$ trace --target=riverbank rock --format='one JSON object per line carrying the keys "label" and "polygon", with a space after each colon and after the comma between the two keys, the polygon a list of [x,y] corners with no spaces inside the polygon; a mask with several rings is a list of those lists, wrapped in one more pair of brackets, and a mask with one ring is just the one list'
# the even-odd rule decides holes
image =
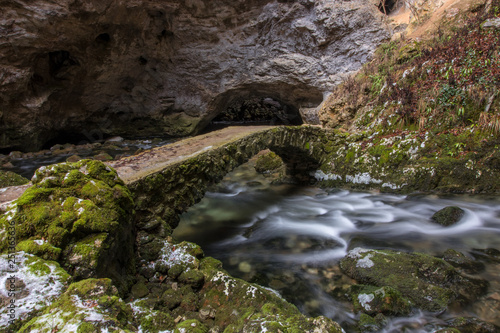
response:
{"label": "riverbank rock", "polygon": [[58,259],[62,266],[77,280],[92,277],[110,277],[122,291],[130,285],[130,275],[134,270],[134,259],[132,223],[133,215],[133,201],[129,191],[118,177],[115,171],[98,161],[83,160],[77,163],[63,163],[39,168],[32,179],[33,186],[27,189],[21,197],[9,205],[7,210],[0,218],[0,251],[5,252],[10,244],[7,235],[8,227],[15,224],[18,249],[31,252],[45,258]]}
{"label": "riverbank rock", "polygon": [[141,329],[151,326],[153,322],[159,322],[162,328],[182,332],[182,329],[204,332],[208,330],[222,332],[251,332],[296,330],[301,332],[317,330],[324,332],[341,332],[340,326],[329,319],[322,317],[308,318],[301,314],[296,307],[288,303],[271,290],[232,277],[222,269],[222,262],[209,257],[204,257],[201,248],[195,244],[186,242],[176,244],[164,239],[159,258],[150,263],[140,261],[142,266],[138,271],[143,275],[139,279],[130,296],[142,298],[130,300]]}
{"label": "riverbank rock", "polygon": [[360,285],[355,285],[350,287],[350,294],[356,313],[361,311],[367,314],[372,315],[379,313],[390,315],[408,315],[411,310],[411,302],[404,298],[400,292],[392,287],[386,286],[379,288],[379,287]]}
{"label": "riverbank rock", "polygon": [[136,331],[135,327],[130,323],[133,321],[133,313],[131,307],[119,298],[118,291],[112,284],[111,280],[107,279],[88,279],[71,284],[66,292],[55,302],[37,316],[21,327],[19,333],[38,332],[52,332],[56,331],[65,332],[102,332],[117,331],[122,332],[125,330]]}
{"label": "riverbank rock", "polygon": [[340,261],[340,267],[344,273],[361,283],[380,287],[389,286],[399,291],[402,295],[410,300],[414,306],[423,310],[438,312],[446,310],[447,306],[454,302],[467,303],[473,301],[485,292],[488,285],[487,281],[462,275],[452,266],[442,259],[419,253],[407,253],[389,250],[374,250],[359,248],[354,248]]}
{"label": "riverbank rock", "polygon": [[455,206],[448,206],[436,212],[431,218],[432,221],[443,226],[450,226],[458,223],[465,213],[464,210],[459,207]]}
{"label": "riverbank rock", "polygon": [[27,184],[30,181],[24,177],[17,174],[13,172],[9,171],[0,170],[0,188],[11,186],[15,186]]}

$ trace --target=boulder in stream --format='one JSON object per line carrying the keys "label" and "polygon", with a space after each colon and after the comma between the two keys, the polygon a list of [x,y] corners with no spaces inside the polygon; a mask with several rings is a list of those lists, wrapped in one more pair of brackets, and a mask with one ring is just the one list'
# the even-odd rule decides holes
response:
{"label": "boulder in stream", "polygon": [[364,249],[359,247],[352,250],[341,260],[340,265],[343,272],[360,283],[379,287],[390,286],[397,290],[417,307],[423,310],[437,312],[445,311],[452,302],[457,301],[463,303],[471,302],[486,291],[488,285],[487,281],[460,274],[458,270],[444,260],[423,253],[408,253],[390,250],[378,250]]}
{"label": "boulder in stream", "polygon": [[465,212],[460,207],[454,206],[448,206],[436,212],[431,218],[432,221],[443,226],[450,226],[455,224],[460,221],[460,220],[463,216]]}

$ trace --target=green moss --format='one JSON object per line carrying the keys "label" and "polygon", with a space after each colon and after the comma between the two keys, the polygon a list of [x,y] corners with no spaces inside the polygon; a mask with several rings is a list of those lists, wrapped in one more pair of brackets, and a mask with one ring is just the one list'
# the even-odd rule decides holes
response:
{"label": "green moss", "polygon": [[0,188],[10,186],[14,186],[28,184],[29,180],[13,172],[9,171],[0,170]]}
{"label": "green moss", "polygon": [[375,314],[380,313],[392,315],[409,315],[411,308],[411,303],[405,298],[402,295],[399,291],[389,286],[385,286],[381,288],[377,287],[361,285],[353,285],[349,290],[354,307],[355,312],[363,312],[369,314]]}
{"label": "green moss", "polygon": [[49,242],[44,242],[41,244],[32,240],[27,240],[19,243],[16,247],[16,251],[23,251],[37,256],[42,258],[46,260],[58,260],[61,253],[61,249],[53,246]]}
{"label": "green moss", "polygon": [[190,320],[186,320],[182,322],[177,325],[174,331],[174,333],[206,333],[209,331],[208,327],[207,327],[197,320],[196,319],[192,319]]}
{"label": "green moss", "polygon": [[167,313],[159,311],[147,311],[150,312],[144,315],[139,315],[139,320],[140,326],[143,332],[147,332],[154,333],[169,330],[173,330],[175,326],[174,319]]}
{"label": "green moss", "polygon": [[83,322],[78,326],[77,333],[94,333],[96,330],[96,326],[95,328],[94,324],[87,322]]}
{"label": "green moss", "polygon": [[283,161],[276,153],[272,152],[269,152],[265,154],[260,156],[259,156],[256,162],[255,168],[257,172],[262,173],[268,173],[278,169],[279,168],[283,166]]}
{"label": "green moss", "polygon": [[[134,271],[133,256],[133,242],[131,231],[134,206],[131,193],[117,176],[115,171],[98,161],[83,160],[76,163],[63,163],[39,168],[35,173],[32,186],[15,202],[17,208],[8,216],[0,216],[0,228],[7,228],[9,219],[15,219],[17,238],[25,250],[54,258],[60,251],[59,259],[62,264],[79,277],[104,276],[112,277],[120,285],[128,285],[131,280],[127,275]],[[43,250],[22,241],[46,239],[48,243]],[[7,239],[0,240],[0,252],[7,249]],[[50,253],[35,252],[50,250]]]}
{"label": "green moss", "polygon": [[192,269],[191,270],[185,271],[181,274],[180,274],[179,278],[178,278],[180,282],[191,286],[194,288],[198,288],[202,286],[204,282],[204,274],[198,270]]}

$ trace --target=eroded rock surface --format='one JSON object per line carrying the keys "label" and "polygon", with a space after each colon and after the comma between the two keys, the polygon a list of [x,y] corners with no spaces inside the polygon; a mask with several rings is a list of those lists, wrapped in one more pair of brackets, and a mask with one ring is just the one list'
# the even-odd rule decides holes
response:
{"label": "eroded rock surface", "polygon": [[356,70],[369,59],[375,47],[391,36],[390,31],[376,5],[378,1],[346,1],[318,0],[282,1],[261,0],[247,1],[182,1],[178,0],[128,1],[109,0],[80,2],[65,0],[56,2],[45,0],[19,1],[2,2],[0,57],[0,148],[37,149],[48,140],[58,136],[75,139],[96,140],[107,134],[133,136],[160,133],[176,136],[190,134],[200,129],[221,111],[238,101],[253,98],[271,98],[290,108],[302,111],[304,120],[317,121],[315,109],[323,100],[323,95],[347,73]]}

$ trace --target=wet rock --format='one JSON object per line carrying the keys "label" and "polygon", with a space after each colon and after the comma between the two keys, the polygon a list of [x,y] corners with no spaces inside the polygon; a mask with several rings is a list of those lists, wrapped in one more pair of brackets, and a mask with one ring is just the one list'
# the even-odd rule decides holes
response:
{"label": "wet rock", "polygon": [[148,295],[149,291],[146,285],[142,282],[139,282],[132,286],[131,291],[131,296],[135,299],[143,298],[144,297]]}
{"label": "wet rock", "polygon": [[449,226],[455,224],[460,221],[460,220],[463,216],[465,212],[460,208],[456,206],[449,206],[440,210],[434,214],[431,218],[432,221],[438,224],[445,226]]}
{"label": "wet rock", "polygon": [[66,160],[66,161],[71,163],[80,161],[82,158],[78,155],[73,155],[69,157]]}
{"label": "wet rock", "polygon": [[358,325],[359,331],[363,333],[374,332],[380,332],[382,328],[386,325],[387,325],[388,320],[387,319],[383,314],[379,314],[374,317],[372,317],[364,313],[361,313]]}
{"label": "wet rock", "polygon": [[457,329],[462,332],[479,333],[492,333],[499,332],[500,328],[494,325],[480,320],[476,318],[470,317],[459,317],[447,322],[450,326]]}
{"label": "wet rock", "polygon": [[161,297],[161,301],[164,307],[170,310],[175,308],[179,306],[181,304],[182,298],[182,294],[180,290],[175,290],[171,289],[166,291],[165,291]]}
{"label": "wet rock", "polygon": [[198,270],[194,269],[190,269],[192,270],[184,271],[178,278],[179,282],[190,286],[195,289],[199,288],[203,285],[204,281],[204,274]]}
{"label": "wet rock", "polygon": [[10,169],[14,168],[14,166],[11,162],[7,162],[3,164],[2,163],[1,167],[6,169]]}
{"label": "wet rock", "polygon": [[500,263],[500,251],[496,249],[492,248],[488,248],[486,249],[474,249],[471,253],[474,257],[480,260],[484,261],[488,263]]}
{"label": "wet rock", "polygon": [[8,156],[10,157],[8,158],[15,159],[22,159],[23,157],[23,153],[19,151],[14,151],[10,152]]}
{"label": "wet rock", "polygon": [[390,286],[399,291],[402,295],[410,300],[415,306],[424,310],[437,312],[445,310],[449,304],[455,301],[465,303],[472,302],[485,292],[488,285],[487,281],[466,276],[461,274],[451,265],[442,259],[419,253],[407,253],[389,250],[375,250],[356,248],[340,261],[340,266],[343,272],[360,283],[382,287]]}
{"label": "wet rock", "polygon": [[154,309],[156,305],[146,300],[134,301],[131,305],[134,314],[134,318],[139,325],[137,331],[141,332],[156,332],[171,331],[175,328],[175,324],[174,320],[170,314],[165,311],[159,311]]}
{"label": "wet rock", "polygon": [[104,142],[119,143],[125,141],[123,140],[125,139],[119,136],[115,136],[110,138],[109,138]]}
{"label": "wet rock", "polygon": [[484,264],[466,256],[462,253],[452,249],[447,249],[443,255],[443,259],[455,267],[463,269],[466,273],[472,274],[477,273],[481,271],[485,268]]}
{"label": "wet rock", "polygon": [[252,271],[252,267],[251,264],[245,261],[240,263],[239,263],[238,267],[239,271],[240,271],[244,273],[248,273]]}
{"label": "wet rock", "polygon": [[113,160],[113,157],[107,153],[101,153],[94,156],[93,155],[93,159],[100,161],[108,161]]}
{"label": "wet rock", "polygon": [[50,148],[50,152],[51,150],[52,152],[64,149],[63,145],[59,144],[57,144],[53,146]]}
{"label": "wet rock", "polygon": [[358,285],[353,285],[349,290],[354,307],[355,312],[363,312],[370,315],[381,313],[389,315],[400,315],[404,316],[409,314],[411,310],[411,303],[405,298],[402,295],[399,291],[389,286],[385,286],[381,288],[372,286]]}
{"label": "wet rock", "polygon": [[17,174],[13,172],[9,171],[0,170],[0,188],[1,188],[9,186],[14,186],[27,184],[30,181],[24,177]]}

